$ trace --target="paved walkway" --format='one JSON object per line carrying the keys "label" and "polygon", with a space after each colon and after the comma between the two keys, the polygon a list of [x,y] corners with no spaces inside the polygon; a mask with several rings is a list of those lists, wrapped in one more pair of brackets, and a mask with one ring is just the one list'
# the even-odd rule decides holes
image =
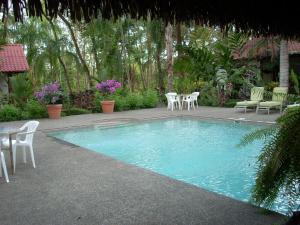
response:
{"label": "paved walkway", "polygon": [[[0,178],[0,225],[7,225],[79,225],[110,224],[114,225],[125,224],[151,224],[174,225],[178,224],[187,225],[191,224],[212,225],[268,225],[281,224],[283,217],[275,213],[265,214],[258,208],[248,204],[228,198],[141,168],[118,161],[98,153],[58,141],[46,135],[47,131],[74,127],[108,123],[112,121],[119,122],[130,120],[141,120],[177,116],[187,116],[208,117],[221,119],[238,118],[254,121],[274,122],[279,115],[278,113],[269,115],[250,113],[234,113],[232,108],[199,107],[196,111],[178,111],[170,112],[163,108],[149,109],[114,113],[110,115],[100,114],[91,114],[66,117],[57,121],[43,119],[34,140],[34,146],[37,165],[36,169],[32,168],[30,163],[24,164],[18,160],[16,174],[10,177],[11,182],[7,184]],[[0,123],[0,126],[20,126],[24,121],[6,123]]]}

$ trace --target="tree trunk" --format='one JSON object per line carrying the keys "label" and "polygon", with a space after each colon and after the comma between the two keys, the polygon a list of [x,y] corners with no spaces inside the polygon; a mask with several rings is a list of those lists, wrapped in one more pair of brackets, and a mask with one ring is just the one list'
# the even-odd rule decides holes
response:
{"label": "tree trunk", "polygon": [[74,32],[70,23],[61,13],[58,13],[59,18],[60,17],[67,27],[70,33],[71,37],[72,40],[77,54],[82,65],[84,69],[88,80],[89,86],[89,88],[93,86],[92,80],[92,76],[91,75],[88,67],[86,62],[83,57],[76,39]]}
{"label": "tree trunk", "polygon": [[162,49],[158,48],[156,54],[157,67],[158,73],[158,82],[159,90],[160,94],[163,94],[164,92],[164,79],[162,70],[161,65],[161,60],[160,56],[161,54],[161,50]]}
{"label": "tree trunk", "polygon": [[288,87],[289,85],[289,61],[288,46],[288,42],[285,40],[281,40],[280,43],[280,73],[279,71],[280,77],[280,87]]}
{"label": "tree trunk", "polygon": [[[182,38],[181,27],[181,23],[177,23],[176,26],[176,31],[177,45],[182,45]],[[181,58],[182,56],[182,51],[180,50],[178,50],[178,58]]]}
{"label": "tree trunk", "polygon": [[8,15],[4,17],[3,22],[3,29],[2,38],[4,42],[4,43],[0,43],[1,44],[2,44],[6,43],[7,41],[8,26],[8,19],[7,17]]}
{"label": "tree trunk", "polygon": [[[70,80],[69,77],[66,67],[66,66],[61,56],[61,52],[59,49],[59,54],[58,58],[59,62],[62,67],[64,72],[64,76],[66,80],[67,85],[69,90],[70,95],[71,94],[73,93]],[[58,37],[56,32],[55,27],[51,19],[50,19],[46,16],[45,16],[50,25],[54,35],[55,41],[58,42]]]}
{"label": "tree trunk", "polygon": [[168,83],[168,90],[169,92],[173,91],[173,35],[172,37],[173,30],[172,26],[169,22],[165,30],[166,52],[167,50],[167,65]]}
{"label": "tree trunk", "polygon": [[95,37],[91,36],[92,50],[92,54],[93,52],[94,59],[96,66],[96,73],[98,78],[101,79],[100,68],[101,70],[100,66],[100,62],[99,64],[97,49],[96,46],[96,42]]}

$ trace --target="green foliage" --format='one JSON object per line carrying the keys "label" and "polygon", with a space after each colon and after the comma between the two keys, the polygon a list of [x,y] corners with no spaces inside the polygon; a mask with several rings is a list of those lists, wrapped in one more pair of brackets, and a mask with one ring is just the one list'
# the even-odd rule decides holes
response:
{"label": "green foliage", "polygon": [[233,108],[236,104],[239,100],[240,102],[240,99],[229,99],[224,103],[224,107]]}
{"label": "green foliage", "polygon": [[31,100],[27,102],[24,108],[23,114],[22,114],[24,118],[29,119],[45,118],[48,117],[47,111],[46,107],[38,102],[39,101],[33,100]]}
{"label": "green foliage", "polygon": [[176,77],[174,80],[174,88],[177,93],[181,93],[185,94],[194,92],[197,88],[197,83],[192,81],[189,77]]}
{"label": "green foliage", "polygon": [[299,83],[298,77],[296,73],[292,70],[290,76],[291,85],[293,88],[294,93],[298,94],[298,95],[300,94]]}
{"label": "green foliage", "polygon": [[143,107],[146,108],[153,108],[157,106],[158,100],[158,96],[156,91],[150,90],[148,90],[143,93]]}
{"label": "green foliage", "polygon": [[24,106],[29,98],[33,95],[33,91],[32,84],[28,78],[29,77],[25,74],[21,74],[17,76],[10,77],[10,81],[12,86],[12,91],[10,95],[12,99],[16,106],[20,106],[20,107]]}
{"label": "green foliage", "polygon": [[13,105],[5,105],[0,108],[0,121],[11,121],[20,120],[22,118],[21,111],[21,110],[17,108]]}
{"label": "green foliage", "polygon": [[[113,100],[115,101],[115,105],[114,110],[117,111],[123,111],[133,109],[147,108],[151,108],[156,107],[156,106],[158,102],[158,96],[156,92],[152,90],[148,90],[142,93],[142,94],[138,92],[127,92],[127,90],[121,89],[120,89],[113,95],[111,95],[111,99],[109,100]],[[104,99],[103,96],[97,93],[96,92],[94,102],[95,108],[94,112],[102,112],[101,105],[101,101],[105,100]]]}
{"label": "green foliage", "polygon": [[71,107],[64,111],[66,116],[73,115],[88,114],[92,112],[86,109],[74,107]]}
{"label": "green foliage", "polygon": [[129,109],[130,107],[128,102],[127,102],[125,97],[120,95],[115,95],[113,99],[115,100],[115,105],[114,110],[117,111],[124,111]]}
{"label": "green foliage", "polygon": [[0,92],[0,106],[5,105],[9,103],[8,96],[7,94],[2,94],[4,93]]}
{"label": "green foliage", "polygon": [[241,142],[241,146],[247,144],[257,139],[261,139],[265,140],[265,144],[259,157],[257,164],[258,168],[256,176],[256,181],[252,193],[253,201],[259,205],[263,205],[267,207],[271,207],[277,197],[283,194],[287,200],[291,210],[298,206],[300,198],[300,194],[296,190],[298,184],[299,186],[300,178],[300,166],[299,162],[300,158],[300,107],[289,108],[277,121],[277,124],[267,128],[253,132],[245,136]]}
{"label": "green foliage", "polygon": [[274,81],[272,81],[270,82],[266,84],[265,83],[265,87],[264,85],[266,91],[271,91],[272,92],[274,88],[279,86],[279,83]]}
{"label": "green foliage", "polygon": [[201,78],[205,80],[209,80],[214,76],[215,70],[214,53],[207,48],[197,48],[189,46],[178,46],[178,50],[184,53],[184,56],[176,61],[175,60],[174,67],[174,71],[180,73],[185,73],[190,74],[188,75],[192,77],[192,79],[197,80]]}
{"label": "green foliage", "polygon": [[127,97],[126,96],[126,101],[130,109],[138,109],[143,107],[143,96],[137,93],[129,93]]}
{"label": "green foliage", "polygon": [[217,89],[214,87],[212,82],[206,82],[203,86],[201,90],[200,91],[200,99],[199,103],[200,105],[211,106],[217,106],[219,103],[218,98]]}

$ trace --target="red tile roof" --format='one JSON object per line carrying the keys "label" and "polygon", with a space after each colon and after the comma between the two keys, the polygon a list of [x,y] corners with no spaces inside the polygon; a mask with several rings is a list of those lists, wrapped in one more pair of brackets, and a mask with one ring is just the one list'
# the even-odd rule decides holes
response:
{"label": "red tile roof", "polygon": [[289,41],[288,44],[288,48],[289,54],[300,54],[300,42],[293,41]]}
{"label": "red tile roof", "polygon": [[[257,43],[262,39],[260,38],[252,38],[254,39],[248,41],[243,47],[241,51],[239,52],[234,53],[233,56],[236,59],[259,58],[270,57],[268,56],[274,55],[278,55],[279,53],[279,45],[274,42],[270,41],[270,42],[267,46],[263,46],[259,48],[257,48]],[[289,41],[288,44],[288,48],[289,54],[300,54],[300,42],[293,41]]]}
{"label": "red tile roof", "polygon": [[21,44],[8,44],[0,47],[0,72],[7,73],[18,73],[28,71],[29,69],[28,63]]}

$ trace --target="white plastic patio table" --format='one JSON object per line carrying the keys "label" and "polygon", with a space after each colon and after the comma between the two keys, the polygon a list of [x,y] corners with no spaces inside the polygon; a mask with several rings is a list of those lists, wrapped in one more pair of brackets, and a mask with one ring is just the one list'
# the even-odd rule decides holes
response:
{"label": "white plastic patio table", "polygon": [[186,97],[190,95],[191,94],[179,94],[180,101],[182,109],[183,109],[183,101],[184,97]]}
{"label": "white plastic patio table", "polygon": [[19,128],[11,127],[0,127],[0,139],[1,141],[1,136],[8,136],[9,138],[9,148],[11,164],[11,169],[13,175],[14,173],[14,168],[13,170],[14,166],[13,158],[12,143],[12,136],[16,134],[21,131]]}

